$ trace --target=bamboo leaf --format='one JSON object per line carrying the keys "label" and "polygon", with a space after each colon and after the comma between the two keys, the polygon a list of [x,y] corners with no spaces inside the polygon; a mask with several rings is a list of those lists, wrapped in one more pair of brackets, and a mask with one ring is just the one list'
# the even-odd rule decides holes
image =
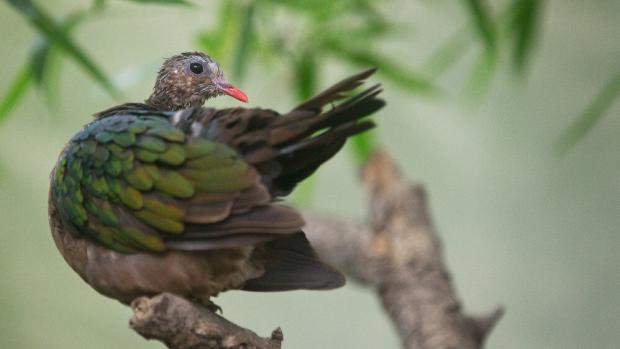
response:
{"label": "bamboo leaf", "polygon": [[205,32],[199,35],[197,39],[198,44],[203,51],[208,52],[212,55],[219,57],[220,45],[221,40],[213,33]]}
{"label": "bamboo leaf", "polygon": [[114,97],[118,97],[119,93],[110,81],[94,62],[86,55],[82,49],[73,42],[65,31],[46,13],[42,9],[38,7],[30,0],[6,0],[10,4],[22,14],[47,40],[52,42],[57,45],[67,54],[86,70],[87,73],[109,93]]}
{"label": "bamboo leaf", "polygon": [[[39,88],[45,87],[46,96],[50,103],[55,101],[55,91],[54,86],[58,86],[52,82],[58,77],[50,75],[51,67],[55,61],[52,56],[52,46],[50,41],[44,36],[40,36],[35,39],[35,43],[32,49],[28,63],[29,67],[22,72],[9,90],[10,91],[6,98],[4,99],[0,108],[0,119],[6,118],[15,105],[21,98],[29,85],[33,80]],[[67,32],[73,28],[80,20],[84,18],[84,13],[80,12],[76,12],[66,18],[62,23],[62,29]],[[27,74],[24,72],[30,70]]]}
{"label": "bamboo leaf", "polygon": [[44,82],[44,77],[46,69],[51,48],[50,42],[43,37],[41,37],[36,40],[30,56],[30,64],[34,80],[40,87]]}
{"label": "bamboo leaf", "polygon": [[475,104],[481,101],[488,91],[490,86],[496,69],[497,63],[493,54],[489,53],[489,51],[483,50],[480,53],[474,64],[474,67],[468,80],[465,86],[465,96]]}
{"label": "bamboo leaf", "polygon": [[91,7],[91,10],[96,13],[104,10],[106,5],[106,0],[93,0]]}
{"label": "bamboo leaf", "polygon": [[[422,66],[422,71],[426,72],[433,78],[438,78],[443,74],[468,52],[472,47],[474,28],[478,28],[475,23],[469,22],[468,24],[460,28],[444,41],[430,56]],[[497,23],[501,23],[509,21],[514,12],[514,4],[510,3],[503,7],[499,12],[497,19]]]}
{"label": "bamboo leaf", "polygon": [[360,166],[364,165],[372,154],[376,147],[378,143],[377,137],[374,129],[360,134],[355,136],[350,139],[352,144],[351,150],[353,154],[356,164]]}
{"label": "bamboo leaf", "polygon": [[[316,92],[316,88],[318,75],[316,57],[310,52],[301,53],[300,59],[296,61],[294,65],[295,89],[298,99],[303,100],[307,100]],[[307,205],[311,204],[314,198],[314,193],[316,185],[316,174],[311,176],[298,185],[292,198],[294,203],[301,205]]]}
{"label": "bamboo leaf", "polygon": [[4,121],[9,113],[17,104],[25,94],[26,91],[32,80],[32,76],[33,76],[31,68],[29,64],[25,64],[15,79],[11,84],[6,95],[0,103],[0,122]]}
{"label": "bamboo leaf", "polygon": [[300,59],[294,64],[295,82],[296,91],[298,99],[303,100],[307,100],[315,93],[318,74],[317,71],[317,66],[316,57],[310,52],[301,53]]}
{"label": "bamboo leaf", "polygon": [[8,173],[3,160],[0,160],[0,182],[5,181]]}
{"label": "bamboo leaf", "polygon": [[314,194],[317,183],[317,178],[318,174],[316,173],[305,179],[303,182],[298,184],[295,190],[290,198],[293,203],[297,206],[307,206],[311,205],[314,198]]}
{"label": "bamboo leaf", "polygon": [[[39,36],[36,40],[30,56],[30,63],[35,81],[39,86],[43,86],[45,82],[49,64],[51,60],[52,43],[44,36]],[[64,33],[69,34],[86,16],[85,12],[79,11],[71,14],[61,21],[60,27]],[[44,85],[50,85],[49,83]]]}
{"label": "bamboo leaf", "polygon": [[472,18],[474,22],[476,28],[488,51],[494,52],[496,47],[496,41],[495,28],[491,17],[483,3],[483,0],[467,0],[467,4],[471,13]]}
{"label": "bamboo leaf", "polygon": [[527,64],[527,62],[533,48],[538,31],[542,4],[542,0],[517,0],[515,5],[513,23],[514,33],[513,62],[515,67],[518,71],[523,72]]}
{"label": "bamboo leaf", "polygon": [[60,92],[59,83],[61,74],[62,60],[61,61],[62,56],[59,48],[52,46],[48,55],[46,62],[46,66],[43,79],[43,83],[38,88],[42,88],[47,102],[50,109],[57,109],[60,101],[59,92]]}
{"label": "bamboo leaf", "polygon": [[421,75],[407,69],[392,61],[388,58],[375,53],[361,49],[356,49],[340,44],[329,43],[329,48],[331,53],[351,63],[368,68],[373,66],[378,68],[378,73],[384,76],[393,82],[404,88],[413,92],[422,93],[434,93],[438,91],[432,82]]}
{"label": "bamboo leaf", "polygon": [[437,78],[443,74],[452,66],[457,62],[459,58],[463,57],[467,51],[472,47],[471,42],[472,35],[471,30],[465,27],[453,34],[434,51],[422,66],[422,70],[428,74],[431,77]]}
{"label": "bamboo leaf", "polygon": [[[60,48],[56,45],[52,45],[45,37],[41,36],[37,41],[38,43],[33,50],[30,60],[36,83],[38,87],[44,90],[47,102],[50,108],[56,108],[58,103],[58,97],[61,59]],[[60,27],[67,35],[79,25],[87,16],[88,12],[76,11],[70,14],[60,22]],[[99,11],[94,8],[93,11]]]}
{"label": "bamboo leaf", "polygon": [[232,56],[236,41],[234,38],[236,38],[235,31],[237,27],[235,23],[237,7],[235,1],[225,1],[227,2],[222,2],[218,10],[217,18],[218,20],[213,30],[201,33],[198,37],[198,43],[202,49],[218,59],[221,62],[228,62]]}
{"label": "bamboo leaf", "polygon": [[126,0],[128,1],[137,3],[150,4],[155,4],[176,5],[183,5],[187,6],[188,5],[192,5],[192,3],[191,3],[186,0]]}
{"label": "bamboo leaf", "polygon": [[620,72],[618,72],[599,92],[577,119],[562,133],[555,143],[555,148],[557,152],[563,154],[569,151],[590,132],[593,127],[599,122],[613,103],[620,95]]}
{"label": "bamboo leaf", "polygon": [[251,51],[249,49],[254,39],[253,31],[253,26],[255,3],[251,2],[244,6],[240,24],[239,37],[237,44],[236,51],[233,60],[233,76],[235,81],[241,81],[246,75],[247,64],[250,59],[250,55]]}

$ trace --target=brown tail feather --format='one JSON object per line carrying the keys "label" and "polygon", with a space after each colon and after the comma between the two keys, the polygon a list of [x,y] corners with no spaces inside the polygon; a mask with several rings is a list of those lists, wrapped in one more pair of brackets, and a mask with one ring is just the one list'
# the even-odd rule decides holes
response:
{"label": "brown tail feather", "polygon": [[345,285],[345,279],[343,275],[332,267],[321,262],[302,231],[293,235],[271,241],[265,244],[263,253],[255,256],[265,267],[265,273],[258,278],[248,280],[243,289],[249,291],[281,291],[301,289],[324,290],[337,288]]}
{"label": "brown tail feather", "polygon": [[298,183],[312,174],[325,162],[335,155],[342,147],[345,143],[347,137],[363,132],[375,126],[373,122],[369,122],[345,124],[335,128],[319,136],[307,139],[302,142],[293,144],[281,149],[281,156],[277,158],[280,168],[276,177],[272,179],[271,188],[272,195],[283,196],[291,192]]}
{"label": "brown tail feather", "polygon": [[351,97],[326,112],[321,112],[323,106],[336,100],[342,98],[343,93],[361,85],[364,79],[371,75],[375,70],[371,69],[344,80],[296,108],[288,114],[283,116],[272,125],[269,140],[270,148],[277,150],[268,156],[270,162],[276,161],[278,169],[274,170],[274,166],[268,166],[270,172],[266,175],[272,194],[280,196],[286,195],[301,181],[311,175],[319,166],[337,153],[343,146],[347,138],[374,127],[374,123],[360,120],[385,106],[385,102],[377,97],[382,90],[380,85],[375,85],[358,94]]}
{"label": "brown tail feather", "polygon": [[[373,127],[372,123],[361,119],[382,108],[386,103],[377,96],[382,92],[381,85],[376,85],[345,99],[345,95],[363,84],[364,80],[374,73],[376,69],[370,69],[346,79],[336,84],[295,108],[287,114],[280,115],[274,111],[256,108],[252,109],[233,108],[216,111],[212,109],[201,109],[191,115],[178,125],[190,133],[194,133],[198,130],[200,136],[230,145],[240,152],[249,163],[256,167],[272,195],[279,196],[286,195],[301,181],[309,176],[322,164],[338,152],[349,137]],[[194,128],[195,123],[199,123],[200,127]],[[339,104],[334,103],[343,99]]]}
{"label": "brown tail feather", "polygon": [[376,72],[377,68],[372,68],[352,76],[343,80],[320,93],[309,100],[296,107],[293,111],[298,110],[321,110],[322,107],[343,97],[343,93],[350,91],[362,85],[365,79],[366,79]]}
{"label": "brown tail feather", "polygon": [[356,120],[360,119],[373,113],[385,105],[383,100],[376,98],[381,91],[380,85],[376,85],[350,98],[344,102],[328,111],[323,113],[315,113],[309,116],[306,111],[300,116],[297,109],[281,118],[282,119],[271,132],[270,143],[273,146],[283,146],[305,138],[320,130],[335,127]]}

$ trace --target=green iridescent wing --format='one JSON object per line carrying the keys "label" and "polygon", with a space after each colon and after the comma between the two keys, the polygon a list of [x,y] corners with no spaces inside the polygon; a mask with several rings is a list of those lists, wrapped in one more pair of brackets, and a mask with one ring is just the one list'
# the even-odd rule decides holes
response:
{"label": "green iridescent wing", "polygon": [[298,231],[302,223],[298,215],[289,209],[271,204],[271,197],[262,184],[256,171],[232,149],[224,144],[201,138],[191,138],[168,122],[169,114],[149,111],[142,114],[137,113],[104,117],[89,124],[72,139],[65,149],[53,174],[52,185],[52,198],[68,230],[77,235],[86,235],[113,249],[123,252],[146,251],[162,252],[168,248],[191,249],[219,248],[269,239],[278,234]]}

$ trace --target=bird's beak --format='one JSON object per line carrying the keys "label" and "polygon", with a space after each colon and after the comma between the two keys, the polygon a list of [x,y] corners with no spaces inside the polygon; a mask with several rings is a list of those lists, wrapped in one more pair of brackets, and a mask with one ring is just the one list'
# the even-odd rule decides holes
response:
{"label": "bird's beak", "polygon": [[219,81],[217,81],[216,84],[221,91],[226,94],[242,102],[246,103],[248,102],[248,98],[246,94],[242,91],[239,89],[235,87],[227,81],[223,80]]}

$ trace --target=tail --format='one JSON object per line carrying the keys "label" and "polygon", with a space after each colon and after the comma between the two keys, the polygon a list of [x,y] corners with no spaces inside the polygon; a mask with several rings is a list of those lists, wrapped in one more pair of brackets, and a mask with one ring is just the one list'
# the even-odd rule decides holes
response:
{"label": "tail", "polygon": [[317,290],[324,290],[337,288],[345,285],[345,278],[340,272],[320,261],[302,231],[290,236],[273,240],[265,244],[263,249],[258,256],[254,256],[264,265],[265,273],[258,278],[248,280],[244,286],[243,290],[264,292],[271,291],[282,291],[302,289]]}
{"label": "tail", "polygon": [[[262,163],[262,173],[269,185],[273,195],[280,196],[289,194],[298,183],[314,173],[320,165],[332,157],[342,148],[347,138],[374,127],[374,123],[363,118],[375,112],[384,106],[385,102],[377,97],[382,90],[380,85],[375,85],[353,96],[334,106],[335,102],[344,99],[345,95],[363,84],[364,80],[373,74],[377,70],[373,68],[348,78],[336,84],[300,105],[288,113],[280,117],[270,125],[269,145],[275,152],[254,158],[248,156],[254,164]],[[326,105],[333,105],[331,109],[324,111]]]}

